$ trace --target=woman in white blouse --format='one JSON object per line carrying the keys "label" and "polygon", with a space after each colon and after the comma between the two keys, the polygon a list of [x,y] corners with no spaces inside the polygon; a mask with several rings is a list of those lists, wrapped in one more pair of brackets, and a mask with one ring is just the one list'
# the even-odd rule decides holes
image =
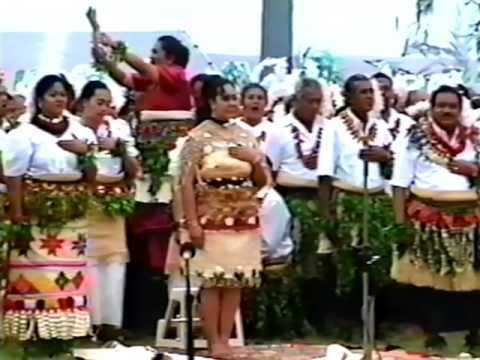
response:
{"label": "woman in white blouse", "polygon": [[91,161],[93,148],[96,138],[92,131],[64,115],[68,100],[66,79],[56,75],[49,75],[42,78],[36,85],[33,98],[35,109],[30,123],[22,124],[8,133],[2,153],[3,168],[8,191],[11,221],[19,225],[19,231],[11,247],[9,267],[9,284],[6,296],[4,326],[6,336],[22,340],[39,339],[69,339],[86,336],[90,328],[90,319],[87,307],[87,282],[85,250],[87,241],[86,226],[86,212],[89,201],[87,182],[95,178],[95,167]]}
{"label": "woman in white blouse", "polygon": [[92,321],[94,325],[99,326],[98,333],[99,339],[107,341],[117,338],[121,334],[117,331],[122,325],[122,321],[125,275],[125,265],[128,260],[128,253],[125,229],[125,216],[131,214],[134,205],[133,192],[133,183],[139,167],[136,157],[138,153],[134,146],[134,141],[128,124],[123,120],[109,117],[112,96],[108,87],[102,81],[90,81],[83,87],[78,103],[82,113],[81,118],[82,123],[96,133],[99,149],[96,155],[97,174],[96,183],[93,189],[94,199],[98,205],[89,214],[89,243],[87,249],[92,279],[95,286],[91,287]]}
{"label": "woman in white blouse", "polygon": [[[394,201],[397,223],[402,224],[408,221],[414,226],[416,232],[410,241],[397,245],[391,276],[400,283],[411,285],[419,305],[426,306],[419,313],[425,317],[424,326],[427,333],[426,346],[445,345],[445,340],[438,335],[448,320],[448,326],[454,320],[462,330],[478,329],[480,319],[477,307],[480,302],[479,237],[480,212],[478,205],[478,189],[480,150],[480,141],[478,128],[461,125],[462,97],[454,87],[442,86],[433,93],[430,101],[431,109],[427,117],[421,119],[411,132],[404,147],[396,155],[391,183],[394,187]],[[472,347],[480,345],[477,332],[472,330],[466,339],[467,346]],[[453,310],[455,319],[446,319]]]}
{"label": "woman in white blouse", "polygon": [[[267,188],[260,193],[263,200],[259,212],[260,226],[262,231],[264,264],[281,264],[287,262],[293,250],[293,243],[290,235],[291,229],[291,215],[281,195],[274,188]],[[269,149],[269,153],[265,153],[267,138],[277,133],[276,126],[265,117],[265,112],[268,102],[268,94],[266,89],[262,85],[253,83],[246,86],[242,89],[241,96],[242,111],[243,115],[237,122],[239,126],[252,133],[258,141],[260,148],[265,154],[269,163],[277,163],[279,160],[272,160],[277,157],[278,149]]]}

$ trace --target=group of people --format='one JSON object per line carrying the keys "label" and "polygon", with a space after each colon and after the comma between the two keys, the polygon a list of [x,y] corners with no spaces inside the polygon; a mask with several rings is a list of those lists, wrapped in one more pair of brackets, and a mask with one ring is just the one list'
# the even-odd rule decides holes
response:
{"label": "group of people", "polygon": [[[344,84],[345,106],[332,111],[327,89],[317,79],[301,78],[281,117],[268,118],[270,102],[267,89],[258,84],[249,84],[239,92],[235,84],[222,76],[201,74],[188,81],[185,72],[189,56],[188,48],[172,36],[160,37],[152,49],[151,64],[130,52],[123,43],[102,35],[93,51],[95,62],[133,94],[120,113],[113,108],[110,89],[100,81],[89,81],[77,96],[65,76],[47,75],[36,83],[31,110],[25,114],[20,101],[4,91],[0,95],[2,187],[7,211],[2,219],[8,251],[1,252],[5,279],[1,284],[3,335],[21,340],[42,339],[69,339],[89,335],[93,324],[99,336],[122,326],[126,262],[140,264],[172,275],[184,273],[178,257],[178,245],[189,241],[198,249],[190,268],[201,287],[200,308],[204,330],[212,357],[229,354],[229,340],[243,287],[259,286],[264,267],[291,262],[301,276],[303,297],[322,297],[321,288],[315,288],[322,256],[335,254],[340,273],[342,250],[363,248],[360,209],[347,206],[367,192],[371,202],[367,210],[391,212],[390,231],[412,227],[409,237],[390,243],[391,279],[418,289],[433,289],[439,297],[459,293],[458,317],[465,315],[465,328],[471,331],[467,339],[470,346],[478,345],[476,309],[469,307],[480,288],[478,246],[480,158],[480,134],[465,105],[469,98],[464,88],[442,86],[432,93],[428,104],[414,114],[399,109],[391,78],[384,74],[350,76]],[[435,327],[426,327],[429,346],[443,342]],[[125,73],[109,52],[117,53],[136,73]],[[302,217],[299,211],[305,203],[312,218]],[[375,251],[380,239],[374,238],[369,246]],[[310,302],[312,313],[323,311]],[[298,227],[300,236],[294,236],[292,229]],[[141,307],[142,298],[137,295],[136,304]],[[439,316],[425,308],[436,321]]]}

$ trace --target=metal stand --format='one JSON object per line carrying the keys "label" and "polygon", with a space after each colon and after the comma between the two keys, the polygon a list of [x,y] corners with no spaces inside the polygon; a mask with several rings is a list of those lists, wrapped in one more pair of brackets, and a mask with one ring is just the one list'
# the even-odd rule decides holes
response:
{"label": "metal stand", "polygon": [[362,288],[363,296],[362,311],[363,333],[363,342],[364,360],[372,360],[372,354],[374,349],[375,339],[375,308],[374,310],[375,300],[374,296],[370,294],[370,266],[378,260],[379,256],[373,256],[370,253],[369,233],[368,229],[369,219],[368,209],[369,203],[368,182],[368,162],[364,160],[363,193],[363,221],[362,251],[364,252],[361,259],[363,268],[362,277]]}

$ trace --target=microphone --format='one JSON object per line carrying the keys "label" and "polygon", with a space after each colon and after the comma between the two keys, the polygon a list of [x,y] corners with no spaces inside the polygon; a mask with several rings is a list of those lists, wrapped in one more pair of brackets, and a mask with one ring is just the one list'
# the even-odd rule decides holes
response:
{"label": "microphone", "polygon": [[196,252],[196,249],[194,245],[190,242],[186,242],[180,245],[180,255],[184,260],[188,260],[194,257]]}

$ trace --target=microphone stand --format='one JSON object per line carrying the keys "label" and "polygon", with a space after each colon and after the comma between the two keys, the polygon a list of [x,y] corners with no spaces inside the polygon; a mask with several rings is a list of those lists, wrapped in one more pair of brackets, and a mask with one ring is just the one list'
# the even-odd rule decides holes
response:
{"label": "microphone stand", "polygon": [[185,273],[184,272],[185,279],[186,291],[185,296],[187,324],[187,338],[185,346],[186,346],[186,352],[188,360],[194,360],[195,349],[194,348],[193,323],[193,301],[194,299],[191,293],[190,263],[191,258],[193,258],[195,254],[195,249],[192,243],[184,243],[180,249],[180,253],[184,261],[184,265]]}
{"label": "microphone stand", "polygon": [[370,255],[369,232],[368,226],[369,222],[368,205],[369,207],[368,178],[368,161],[364,161],[363,176],[363,198],[362,239],[362,250],[361,260],[363,269],[362,276],[362,312],[363,334],[363,349],[364,353],[363,360],[372,360],[372,355],[374,347],[375,337],[374,333],[375,327],[374,310],[375,300],[374,296],[370,294],[370,266],[380,258],[377,256]]}

